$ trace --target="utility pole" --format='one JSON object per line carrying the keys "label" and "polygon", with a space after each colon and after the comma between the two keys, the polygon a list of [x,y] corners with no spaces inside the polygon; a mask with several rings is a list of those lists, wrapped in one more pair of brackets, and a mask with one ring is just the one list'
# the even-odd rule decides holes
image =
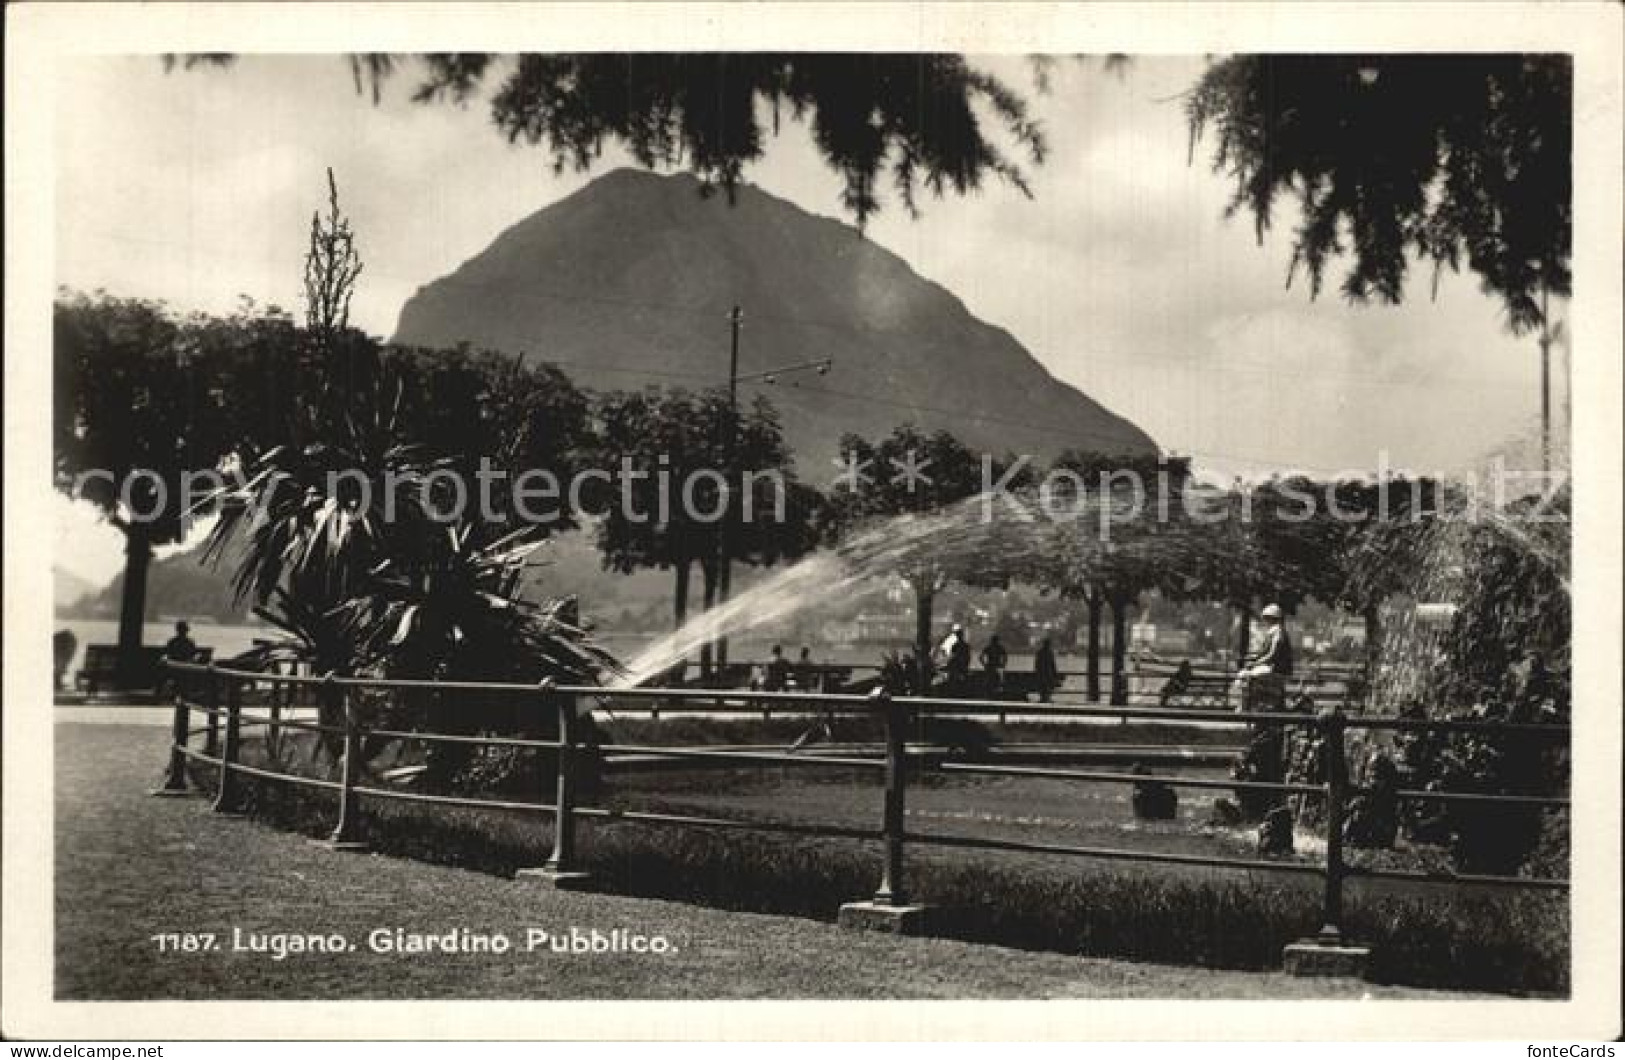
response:
{"label": "utility pole", "polygon": [[[743,314],[740,306],[735,305],[729,314],[730,330],[730,353],[728,387],[729,424],[725,447],[727,490],[722,521],[718,535],[718,555],[717,594],[712,606],[719,607],[728,600],[731,589],[731,539],[735,508],[735,496],[743,486],[743,474],[737,453],[739,415],[738,388],[740,383],[754,381],[774,385],[783,376],[811,370],[821,376],[827,374],[833,365],[833,359],[829,357],[748,373],[742,376],[739,371],[739,345]],[[727,665],[728,639],[723,634],[715,639],[712,657],[719,671]]]}

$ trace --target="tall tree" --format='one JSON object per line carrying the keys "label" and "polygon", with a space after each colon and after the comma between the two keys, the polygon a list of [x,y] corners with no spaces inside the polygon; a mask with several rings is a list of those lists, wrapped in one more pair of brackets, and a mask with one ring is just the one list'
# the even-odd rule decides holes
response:
{"label": "tall tree", "polygon": [[[680,628],[688,619],[691,578],[697,568],[702,578],[703,606],[708,609],[716,600],[719,570],[717,545],[722,528],[724,480],[744,498],[747,484],[752,517],[731,527],[730,554],[746,564],[768,565],[807,550],[818,505],[810,491],[794,483],[789,453],[772,406],[763,398],[736,419],[724,391],[693,393],[679,390],[605,394],[597,404],[600,467],[620,478],[617,488],[603,489],[593,506],[599,515],[595,536],[606,567],[625,573],[643,567],[674,571],[674,621]],[[709,674],[713,650],[708,642],[702,648],[701,669]],[[784,520],[774,517],[782,485]],[[736,519],[746,509],[743,500],[732,506]]]}
{"label": "tall tree", "polygon": [[1429,553],[1443,521],[1435,518],[1444,493],[1438,483],[1428,479],[1391,478],[1385,481],[1350,481],[1336,484],[1334,495],[1341,510],[1355,517],[1339,522],[1341,537],[1334,565],[1338,579],[1314,591],[1323,601],[1346,609],[1362,617],[1365,633],[1365,658],[1368,680],[1375,678],[1384,648],[1383,608],[1390,599],[1423,589]]}
{"label": "tall tree", "polygon": [[1045,557],[1037,581],[1086,604],[1086,696],[1092,703],[1100,700],[1100,656],[1103,619],[1109,611],[1112,624],[1111,702],[1120,704],[1126,700],[1127,621],[1143,592],[1166,587],[1172,591],[1179,566],[1173,544],[1189,536],[1176,533],[1185,518],[1182,498],[1190,476],[1190,458],[1130,457],[1075,449],[1062,452],[1051,465],[1053,504],[1063,516],[1058,546]]}
{"label": "tall tree", "polygon": [[[154,547],[180,540],[188,526],[183,494],[189,475],[215,470],[234,449],[244,425],[232,412],[249,380],[243,376],[244,357],[251,359],[260,339],[280,331],[281,320],[244,317],[218,327],[176,320],[162,304],[142,300],[63,292],[55,303],[53,327],[53,463],[56,488],[98,507],[125,538],[125,563],[118,635],[118,677],[123,686],[150,676],[139,672],[148,572]],[[220,342],[221,332],[231,332],[233,343]]]}
{"label": "tall tree", "polygon": [[[410,406],[449,408],[462,401],[464,416],[477,416],[480,391],[404,396],[409,388],[457,381],[446,373],[420,373],[409,359],[379,352],[366,389],[351,389],[345,424],[308,445],[277,444],[249,461],[245,483],[222,490],[205,558],[236,557],[235,590],[261,617],[287,634],[264,654],[301,661],[316,670],[475,681],[595,680],[613,663],[585,637],[572,607],[561,601],[531,601],[522,590],[523,571],[553,526],[520,518],[508,497],[484,511],[463,471],[480,456],[502,462],[511,449],[475,453],[463,447],[476,437],[465,431],[425,438],[419,418],[402,414]],[[449,732],[523,728],[526,723],[502,701],[435,696],[420,704],[434,729]],[[444,782],[464,756],[455,748],[433,754],[435,783]]]}
{"label": "tall tree", "polygon": [[[983,493],[983,458],[945,430],[927,436],[908,424],[873,442],[851,434],[843,438],[841,446],[849,471],[829,494],[829,532],[837,537],[902,516],[951,516],[957,505]],[[918,548],[903,552],[896,573],[910,585],[915,601],[915,653],[922,670],[928,667],[933,644],[932,623],[936,598],[954,578],[986,584],[1007,576],[1015,568],[985,523],[966,535],[938,534]],[[994,482],[1002,474],[1003,466],[993,466]],[[973,515],[963,513],[968,526]]]}

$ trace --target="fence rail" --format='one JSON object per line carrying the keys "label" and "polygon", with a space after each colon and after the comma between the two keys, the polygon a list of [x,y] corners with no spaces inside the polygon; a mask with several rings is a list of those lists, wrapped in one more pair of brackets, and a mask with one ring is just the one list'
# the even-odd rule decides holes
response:
{"label": "fence rail", "polygon": [[[690,828],[725,829],[880,842],[883,866],[872,906],[901,909],[910,901],[905,855],[910,846],[932,846],[1320,876],[1323,882],[1321,943],[1336,944],[1343,939],[1343,884],[1350,879],[1566,891],[1568,879],[1385,870],[1348,864],[1342,850],[1349,798],[1374,791],[1350,782],[1345,734],[1351,729],[1461,733],[1567,741],[1568,726],[1345,715],[1335,707],[1312,714],[1046,704],[1022,704],[1015,713],[1043,717],[1151,718],[1234,723],[1319,733],[1323,783],[1246,781],[1184,776],[942,761],[907,743],[911,727],[921,717],[1001,716],[1012,711],[1010,702],[932,697],[891,698],[881,689],[867,696],[818,693],[639,688],[613,691],[597,686],[397,680],[262,672],[171,662],[176,690],[168,771],[158,794],[188,793],[187,761],[218,770],[215,811],[235,813],[241,804],[240,777],[252,777],[338,792],[340,809],[330,840],[337,849],[364,849],[364,805],[370,799],[529,812],[553,818],[551,854],[536,872],[562,881],[582,877],[575,853],[575,825],[582,818]],[[684,710],[778,709],[810,716],[849,715],[877,717],[884,727],[883,752],[875,757],[605,743],[589,745],[594,753],[784,766],[830,766],[882,772],[883,792],[876,828],[750,820],[582,806],[580,711],[582,700],[627,709],[679,702]],[[1323,799],[1326,823],[1325,857],[1318,862],[1267,861],[913,831],[905,827],[909,778],[927,767],[945,773],[1263,792]],[[366,737],[535,749],[556,754],[556,786],[552,803],[472,798],[361,785],[359,751]],[[526,697],[557,720],[557,739],[452,734],[363,726],[349,703],[350,690],[416,690]],[[263,726],[272,741],[282,727],[341,737],[340,780],[324,780],[252,766],[240,761],[242,726]],[[272,695],[269,715],[244,712],[245,688],[312,686],[326,719],[343,718],[342,725],[282,716]],[[1569,806],[1567,797],[1397,788],[1390,793],[1400,800],[1557,808]],[[193,711],[206,715],[206,727],[192,728]],[[203,734],[203,749],[191,746]]]}

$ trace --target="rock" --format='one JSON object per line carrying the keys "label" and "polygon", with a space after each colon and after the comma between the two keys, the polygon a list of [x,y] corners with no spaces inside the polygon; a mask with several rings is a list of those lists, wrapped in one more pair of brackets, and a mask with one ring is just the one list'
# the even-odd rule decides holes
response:
{"label": "rock", "polygon": [[[1134,784],[1131,800],[1133,811],[1137,818],[1145,820],[1171,820],[1177,817],[1178,798],[1174,788],[1160,781],[1145,781]],[[1135,773],[1144,772],[1144,767],[1136,767]]]}

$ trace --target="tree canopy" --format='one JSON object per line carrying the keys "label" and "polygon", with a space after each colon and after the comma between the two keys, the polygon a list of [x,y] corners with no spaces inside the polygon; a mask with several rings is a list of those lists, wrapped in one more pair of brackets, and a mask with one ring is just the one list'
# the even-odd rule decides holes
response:
{"label": "tree canopy", "polygon": [[[808,551],[815,543],[811,529],[818,507],[815,491],[795,483],[790,471],[791,456],[770,403],[760,398],[751,409],[734,412],[723,390],[692,393],[680,389],[605,394],[597,404],[599,468],[620,478],[618,489],[608,487],[589,502],[600,515],[595,536],[606,567],[625,573],[641,568],[672,569],[676,620],[679,625],[686,619],[691,568],[700,566],[707,606],[715,596],[719,571],[719,535],[725,531],[723,479],[742,492],[728,519],[729,555],[748,564],[767,566]],[[748,484],[751,519],[742,518]],[[775,517],[782,498],[784,519]]]}
{"label": "tree canopy", "polygon": [[[887,179],[906,211],[917,213],[919,195],[974,192],[991,175],[1028,194],[1023,161],[1010,155],[1011,147],[1036,166],[1046,154],[1046,139],[1022,95],[959,55],[929,53],[694,52],[650,53],[360,55],[350,58],[358,91],[370,90],[376,103],[386,80],[410,68],[417,72],[413,101],[463,103],[487,93],[492,123],[511,141],[546,147],[556,171],[592,169],[607,142],[621,145],[645,168],[686,166],[706,184],[732,193],[786,116],[806,123],[819,153],[844,179],[843,204],[861,227],[881,207],[881,187]],[[181,66],[228,65],[231,55],[180,56]]]}
{"label": "tree canopy", "polygon": [[1236,181],[1230,212],[1249,211],[1261,238],[1273,224],[1279,199],[1293,202],[1302,215],[1293,235],[1292,271],[1307,271],[1312,292],[1319,293],[1330,260],[1347,254],[1350,266],[1340,288],[1351,301],[1399,303],[1412,259],[1457,271],[1464,264],[1478,275],[1486,292],[1503,303],[1514,332],[1538,325],[1544,318],[1543,296],[1570,294],[1572,107],[1572,59],[1567,55],[1239,55],[1210,65],[1186,101],[1193,148],[1211,130],[1214,168]]}

